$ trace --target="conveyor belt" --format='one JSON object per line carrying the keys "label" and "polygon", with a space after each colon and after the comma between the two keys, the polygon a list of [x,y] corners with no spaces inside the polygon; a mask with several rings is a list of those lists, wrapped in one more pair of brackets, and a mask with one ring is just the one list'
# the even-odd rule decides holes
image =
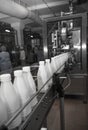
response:
{"label": "conveyor belt", "polygon": [[[19,127],[19,128],[14,129],[16,130],[39,130],[41,127],[43,123],[43,122],[45,119],[53,103],[55,98],[53,98],[55,95],[53,88],[54,87],[50,87],[46,92],[47,93],[40,93],[38,96],[38,100],[39,100],[37,105],[33,108],[33,110],[25,120]],[[9,122],[6,124],[0,127],[0,130],[8,130],[8,127],[11,123],[11,119],[10,122]],[[14,120],[13,118],[12,120]]]}
{"label": "conveyor belt", "polygon": [[41,128],[42,124],[50,109],[54,101],[53,96],[54,98],[54,94],[53,89],[51,86],[48,91],[44,94],[41,94],[42,96],[39,102],[38,101],[38,105],[36,106],[31,114],[31,116],[30,114],[22,125],[21,124],[20,130],[36,130],[34,129],[39,130]]}
{"label": "conveyor belt", "polygon": [[37,96],[39,101],[38,100],[38,104],[36,104],[36,105],[33,109],[32,111],[21,125],[15,130],[40,130],[40,129],[42,126],[43,122],[47,116],[50,109],[54,101],[57,94],[59,94],[60,100],[60,107],[61,111],[60,109],[61,117],[61,130],[65,130],[64,123],[65,122],[64,119],[64,100],[63,89],[58,79],[59,79],[58,74],[54,74],[53,77],[53,85],[50,87],[48,89],[45,93],[41,93],[41,89],[45,86],[52,77],[51,76],[49,80],[47,80],[47,81],[42,87],[28,102],[19,110],[18,111],[6,124],[0,127],[0,130],[8,130],[8,127],[11,123],[24,109],[33,99],[33,98]]}

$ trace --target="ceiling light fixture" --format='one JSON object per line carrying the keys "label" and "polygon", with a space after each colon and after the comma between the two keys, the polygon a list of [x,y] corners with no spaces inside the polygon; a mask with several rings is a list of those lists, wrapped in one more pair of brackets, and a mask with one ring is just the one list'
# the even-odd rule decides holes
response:
{"label": "ceiling light fixture", "polygon": [[31,38],[33,38],[33,35],[31,35]]}
{"label": "ceiling light fixture", "polygon": [[9,29],[5,29],[5,32],[10,32],[10,30]]}

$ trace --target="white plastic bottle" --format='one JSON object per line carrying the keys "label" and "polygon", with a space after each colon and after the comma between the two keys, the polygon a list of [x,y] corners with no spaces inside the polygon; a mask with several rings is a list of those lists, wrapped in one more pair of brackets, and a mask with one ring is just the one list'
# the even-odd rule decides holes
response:
{"label": "white plastic bottle", "polygon": [[[22,70],[17,70],[15,71],[14,72],[14,77],[15,75],[14,82],[14,87],[16,91],[16,92],[19,96],[21,100],[21,106],[25,106],[24,105],[30,98],[30,94],[29,89],[28,89],[24,80]],[[22,113],[22,116],[24,120],[25,118],[31,111],[31,103],[29,103],[25,108]]]}
{"label": "white plastic bottle", "polygon": [[4,124],[8,121],[8,116],[7,109],[6,105],[0,97],[0,126]]}
{"label": "white plastic bottle", "polygon": [[55,57],[52,57],[51,60],[51,65],[53,73],[53,74],[57,71],[57,67],[55,61]]}
{"label": "white plastic bottle", "polygon": [[41,130],[47,130],[47,128],[41,128]]}
{"label": "white plastic bottle", "polygon": [[[20,100],[16,93],[11,81],[11,75],[9,74],[3,74],[0,76],[1,80],[1,87],[2,93],[1,94],[1,98],[5,104],[7,109],[8,116],[8,120],[13,116],[20,107]],[[21,115],[17,115],[19,116],[13,121],[9,127],[9,129],[12,129],[18,127],[21,123],[21,118],[22,120]]]}
{"label": "white plastic bottle", "polygon": [[[42,86],[47,82],[48,78],[47,80],[47,74],[45,68],[44,61],[39,61],[39,67],[37,75],[37,80],[38,86],[38,90],[42,88],[40,87],[44,87]],[[41,92],[45,92],[48,88],[48,82],[41,91]]]}
{"label": "white plastic bottle", "polygon": [[56,71],[59,67],[58,60],[58,56],[55,56],[54,59],[54,61],[56,65]]}
{"label": "white plastic bottle", "polygon": [[[30,71],[30,66],[27,66],[23,67],[23,76],[27,86],[30,92],[30,96],[33,96],[36,92],[36,86],[34,80]],[[32,102],[32,106],[35,106],[37,102],[38,102],[36,97],[35,97]]]}
{"label": "white plastic bottle", "polygon": [[[46,63],[45,63],[45,69],[46,69],[47,75],[49,80],[50,79],[49,82],[50,87],[52,85],[52,78],[51,78],[53,74],[53,72],[52,72],[51,64],[50,64],[50,59],[47,59],[45,60]],[[51,78],[51,79],[50,78]]]}
{"label": "white plastic bottle", "polygon": [[62,69],[63,71],[63,65],[62,67],[63,63],[63,59],[62,54],[61,54],[57,56],[57,64],[58,68],[56,69],[58,69],[57,73],[61,73]]}
{"label": "white plastic bottle", "polygon": [[4,124],[8,121],[8,118],[7,107],[5,103],[5,101],[4,103],[1,97],[2,92],[1,85],[0,87],[0,126]]}

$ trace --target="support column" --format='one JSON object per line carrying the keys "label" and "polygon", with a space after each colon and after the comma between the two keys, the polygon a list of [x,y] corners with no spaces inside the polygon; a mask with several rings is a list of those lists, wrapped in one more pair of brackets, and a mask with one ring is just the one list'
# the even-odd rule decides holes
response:
{"label": "support column", "polygon": [[15,43],[20,46],[24,45],[23,32],[24,25],[21,21],[19,22],[15,22],[10,25],[15,29],[17,33],[17,38],[16,36],[17,40],[15,38]]}

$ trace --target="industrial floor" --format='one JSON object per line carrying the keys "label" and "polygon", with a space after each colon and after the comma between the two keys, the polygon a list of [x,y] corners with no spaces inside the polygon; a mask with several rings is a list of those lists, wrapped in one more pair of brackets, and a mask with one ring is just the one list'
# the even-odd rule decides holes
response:
{"label": "industrial floor", "polygon": [[[84,104],[82,99],[77,99],[71,98],[73,99],[67,98],[65,98],[65,102],[64,106],[65,112],[65,130],[88,130],[88,104]],[[61,130],[60,127],[60,110],[59,99],[56,99],[49,113],[47,118],[48,130]]]}

